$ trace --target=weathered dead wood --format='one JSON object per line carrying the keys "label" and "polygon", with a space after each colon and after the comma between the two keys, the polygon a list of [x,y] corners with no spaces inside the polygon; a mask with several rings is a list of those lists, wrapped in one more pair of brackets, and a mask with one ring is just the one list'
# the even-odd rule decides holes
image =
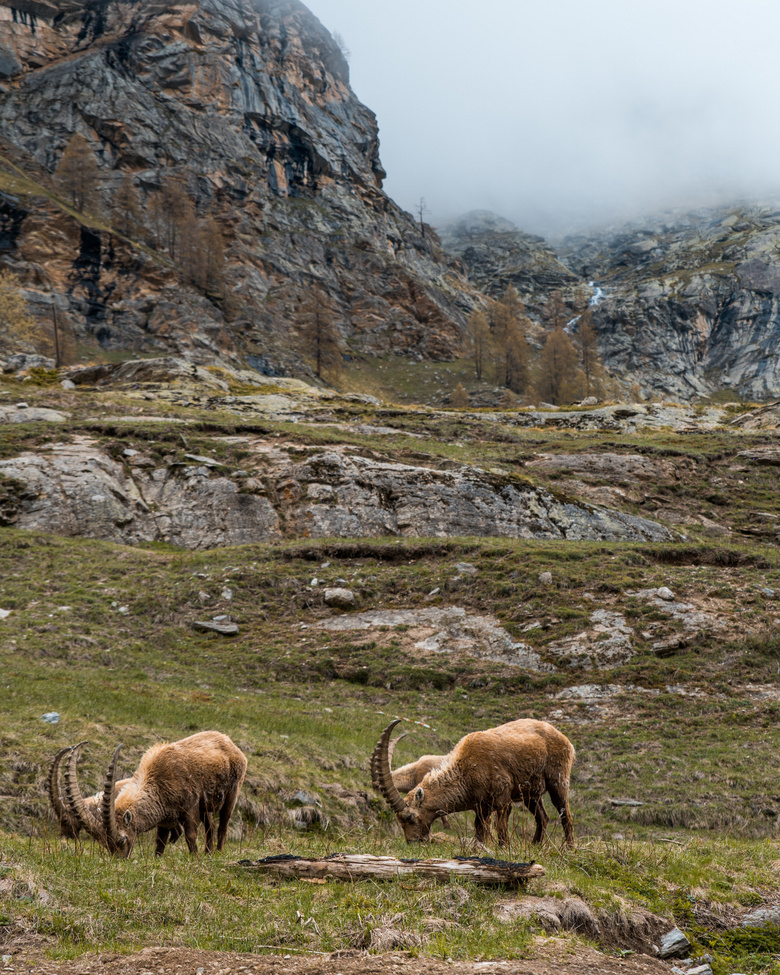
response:
{"label": "weathered dead wood", "polygon": [[409,876],[424,877],[447,881],[454,877],[462,877],[481,884],[494,885],[514,885],[545,874],[544,868],[540,864],[507,862],[484,857],[457,857],[449,859],[400,859],[388,856],[336,854],[322,858],[308,858],[284,854],[253,861],[240,861],[238,865],[250,871],[275,874],[285,877],[306,879],[330,877],[350,881],[363,879],[386,880]]}

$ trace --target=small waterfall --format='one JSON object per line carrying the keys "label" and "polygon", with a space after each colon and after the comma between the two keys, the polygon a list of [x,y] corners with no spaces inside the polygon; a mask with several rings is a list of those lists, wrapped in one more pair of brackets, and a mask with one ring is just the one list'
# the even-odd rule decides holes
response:
{"label": "small waterfall", "polygon": [[[589,307],[595,307],[605,299],[605,295],[603,289],[597,285],[594,281],[589,281],[588,285],[593,292],[589,300]],[[567,322],[563,329],[567,334],[579,321],[582,315],[577,315]]]}
{"label": "small waterfall", "polygon": [[594,281],[589,281],[588,284],[594,292],[589,301],[589,307],[596,307],[605,297],[603,289],[598,286]]}

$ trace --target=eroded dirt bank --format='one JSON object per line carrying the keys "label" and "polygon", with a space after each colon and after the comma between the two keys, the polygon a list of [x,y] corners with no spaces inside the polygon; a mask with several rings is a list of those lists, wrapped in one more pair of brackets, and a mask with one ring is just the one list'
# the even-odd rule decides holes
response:
{"label": "eroded dirt bank", "polygon": [[52,962],[22,954],[11,957],[1,971],[12,973],[30,972],[36,975],[158,975],[302,975],[424,975],[537,975],[556,975],[562,971],[584,975],[647,975],[670,971],[667,965],[646,956],[614,958],[583,946],[576,949],[552,938],[539,943],[532,959],[507,961],[469,962],[443,961],[397,953],[374,955],[337,953],[316,957],[204,952],[187,949],[148,948],[136,954],[86,956],[69,962]]}

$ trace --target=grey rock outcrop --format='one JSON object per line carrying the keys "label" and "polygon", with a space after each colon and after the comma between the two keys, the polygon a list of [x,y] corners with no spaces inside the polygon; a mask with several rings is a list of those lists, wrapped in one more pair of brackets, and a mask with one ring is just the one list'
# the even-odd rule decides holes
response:
{"label": "grey rock outcrop", "polygon": [[568,429],[618,431],[631,432],[642,429],[658,429],[666,427],[676,430],[686,429],[694,425],[699,429],[712,429],[725,423],[724,409],[716,407],[697,409],[674,404],[654,403],[623,403],[594,409],[574,411],[551,408],[547,410],[533,409],[514,413],[510,421],[521,427],[557,427]]}
{"label": "grey rock outcrop", "polygon": [[608,452],[571,454],[565,453],[540,455],[539,458],[528,463],[529,467],[547,472],[554,471],[570,472],[582,478],[607,479],[612,483],[637,483],[641,481],[652,481],[660,477],[668,478],[672,476],[673,466],[670,462],[649,458],[638,454],[619,454]]}
{"label": "grey rock outcrop", "polygon": [[192,383],[210,390],[228,391],[228,383],[206,369],[175,357],[163,357],[141,360],[132,360],[120,363],[103,363],[70,369],[67,374],[74,386],[100,384],[142,384],[155,383],[174,384],[178,382]]}
{"label": "grey rock outcrop", "polygon": [[457,471],[444,471],[373,460],[334,449],[289,467],[285,473],[301,496],[287,516],[287,523],[297,535],[347,537],[393,535],[418,535],[438,537],[469,535],[537,538],[665,540],[672,537],[668,530],[653,522],[608,509],[590,508],[557,497],[524,481],[474,468]]}
{"label": "grey rock outcrop", "polygon": [[758,908],[744,915],[740,922],[742,927],[761,927],[770,926],[780,928],[780,907],[771,905],[770,906]]}
{"label": "grey rock outcrop", "polygon": [[307,460],[296,462],[275,445],[252,439],[246,443],[249,458],[240,472],[197,460],[163,464],[131,451],[117,461],[90,439],[81,437],[36,453],[28,452],[0,461],[0,475],[21,486],[13,511],[17,527],[131,543],[162,540],[188,548],[207,548],[292,537],[467,536],[628,540],[670,540],[673,533],[657,523],[606,508],[590,507],[557,497],[524,481],[471,468],[450,471],[386,462],[350,453],[346,447],[314,452]]}
{"label": "grey rock outcrop", "polygon": [[63,412],[44,407],[31,407],[24,403],[13,406],[0,406],[0,423],[22,423],[37,422],[60,423],[65,422],[68,418],[68,414]]}
{"label": "grey rock outcrop", "polygon": [[515,641],[494,616],[479,616],[471,614],[461,607],[448,606],[424,609],[378,610],[350,614],[322,621],[318,626],[332,632],[346,632],[357,630],[364,632],[380,632],[387,628],[400,627],[413,632],[413,650],[419,654],[455,654],[464,653],[469,656],[527,670],[551,672],[556,667],[544,662],[529,644]]}
{"label": "grey rock outcrop", "polygon": [[7,372],[17,372],[37,368],[51,370],[55,368],[55,360],[42,355],[18,353],[11,355],[5,360],[2,371]]}
{"label": "grey rock outcrop", "polygon": [[26,485],[26,495],[20,500],[15,526],[70,536],[83,536],[133,544],[161,539],[186,548],[213,547],[281,537],[277,514],[266,499],[239,492],[238,486],[226,477],[214,476],[208,468],[191,467],[173,472],[166,468],[130,471],[83,437],[72,443],[55,445],[48,453],[26,453],[0,463],[0,475]]}
{"label": "grey rock outcrop", "polygon": [[546,649],[549,654],[561,659],[564,664],[571,667],[585,667],[608,668],[628,661],[636,652],[633,644],[635,633],[621,613],[605,609],[597,609],[591,615],[588,628],[580,633],[549,644]]}

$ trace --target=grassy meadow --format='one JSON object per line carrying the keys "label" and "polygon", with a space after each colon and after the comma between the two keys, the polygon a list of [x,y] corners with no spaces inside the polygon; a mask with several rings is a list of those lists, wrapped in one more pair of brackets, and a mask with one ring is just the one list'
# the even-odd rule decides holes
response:
{"label": "grassy meadow", "polygon": [[[326,424],[250,422],[223,409],[166,407],[166,413],[193,421],[186,428],[110,419],[138,408],[138,401],[117,393],[26,389],[25,399],[72,410],[66,425],[1,425],[0,457],[79,435],[103,441],[115,457],[130,446],[167,458],[209,452],[227,464],[241,464],[241,445],[222,437],[239,432],[296,442],[301,450],[342,442],[400,461],[438,466],[465,462],[566,491],[565,476],[530,469],[526,462],[540,453],[624,452],[668,460],[675,472],[627,493],[626,510],[649,516],[650,502],[729,525],[730,534],[713,537],[694,523],[677,542],[660,545],[480,539],[289,540],[282,543],[189,553],[159,544],[136,548],[3,527],[0,534],[0,642],[0,941],[11,943],[24,932],[53,960],[96,950],[126,952],[151,944],[256,952],[327,952],[339,949],[381,950],[381,931],[393,930],[393,947],[442,958],[507,959],[532,954],[542,929],[533,920],[502,921],[495,909],[518,894],[466,884],[278,881],[247,872],[236,863],[278,853],[316,855],[341,851],[433,856],[474,853],[472,815],[459,814],[428,848],[409,851],[392,815],[370,788],[369,755],[384,726],[396,715],[405,719],[395,765],[450,748],[464,733],[523,716],[549,720],[570,737],[577,751],[571,798],[578,846],[567,851],[555,819],[543,848],[531,847],[533,819],[519,807],[512,813],[510,850],[486,852],[507,859],[538,859],[547,874],[527,887],[535,897],[581,898],[601,924],[601,935],[561,932],[560,937],[595,941],[607,952],[625,951],[626,919],[646,910],[682,927],[693,943],[692,956],[711,954],[714,972],[780,972],[779,929],[741,929],[737,921],[747,908],[780,903],[780,764],[776,737],[780,708],[780,553],[776,538],[754,512],[777,512],[776,471],[736,461],[739,451],[772,442],[769,433],[659,431],[629,435],[522,429],[492,419],[349,404],[336,419],[394,425],[398,434],[383,438]],[[115,745],[123,743],[122,772],[130,772],[148,745],[209,728],[225,731],[247,754],[250,768],[225,852],[192,859],[182,840],[157,860],[151,841],[141,842],[127,861],[114,860],[91,842],[61,841],[44,792],[49,765],[58,749],[86,738],[79,774],[85,796],[99,789]],[[349,586],[357,595],[357,610],[460,606],[475,615],[494,615],[516,640],[526,640],[554,670],[533,672],[459,654],[421,654],[406,626],[333,633],[317,625],[339,614],[321,599],[327,585]],[[587,628],[595,607],[622,614],[635,635],[631,659],[603,669],[569,665],[551,649]],[[683,627],[640,591],[663,586],[722,622],[674,645]],[[296,829],[289,815],[299,790],[318,798],[323,821],[311,830]],[[197,633],[191,623],[222,614],[240,624],[237,637]],[[609,690],[603,697],[579,697],[570,690],[589,684]],[[463,580],[456,566],[472,564],[477,572]],[[60,721],[47,725],[41,716],[54,710]]]}

